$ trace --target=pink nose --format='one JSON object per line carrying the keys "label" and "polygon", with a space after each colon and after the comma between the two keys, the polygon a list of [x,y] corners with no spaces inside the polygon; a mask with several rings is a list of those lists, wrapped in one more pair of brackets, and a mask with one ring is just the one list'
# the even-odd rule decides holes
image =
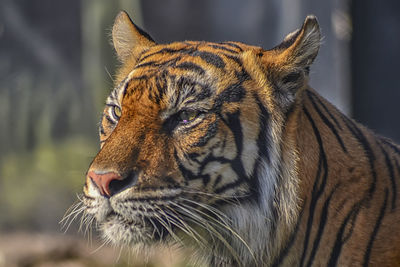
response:
{"label": "pink nose", "polygon": [[121,180],[122,178],[120,175],[114,172],[103,173],[101,174],[97,174],[93,171],[89,171],[91,172],[88,172],[88,175],[91,179],[96,185],[99,189],[102,196],[106,195],[110,197],[112,194],[110,191],[109,184],[110,186],[111,181],[116,180]]}

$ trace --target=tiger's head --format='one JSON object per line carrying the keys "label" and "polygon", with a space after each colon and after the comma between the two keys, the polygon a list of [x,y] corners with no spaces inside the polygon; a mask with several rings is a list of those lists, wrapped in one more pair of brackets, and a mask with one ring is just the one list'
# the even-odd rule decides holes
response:
{"label": "tiger's head", "polygon": [[192,243],[211,257],[233,263],[265,262],[258,250],[272,251],[275,243],[284,238],[284,233],[271,240],[270,231],[280,225],[289,230],[298,213],[296,168],[297,152],[289,148],[294,141],[291,133],[296,126],[292,119],[303,88],[307,86],[309,67],[317,54],[320,41],[319,26],[314,16],[307,17],[301,29],[287,36],[280,45],[270,50],[235,42],[216,43],[187,41],[168,44],[158,44],[146,33],[136,26],[125,12],[121,12],[116,18],[112,33],[114,46],[122,65],[116,76],[116,85],[107,100],[100,126],[100,150],[89,167],[84,188],[85,213],[94,216],[105,238],[113,243],[134,246],[145,246],[160,242]]}

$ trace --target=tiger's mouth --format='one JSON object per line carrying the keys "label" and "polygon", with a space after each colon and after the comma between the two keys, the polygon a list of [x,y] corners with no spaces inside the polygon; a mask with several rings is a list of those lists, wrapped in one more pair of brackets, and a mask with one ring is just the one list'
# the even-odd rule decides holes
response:
{"label": "tiger's mouth", "polygon": [[125,245],[150,244],[161,241],[167,241],[170,236],[175,234],[177,230],[184,224],[182,216],[176,212],[173,208],[176,204],[179,194],[172,196],[166,194],[164,197],[156,198],[150,196],[146,198],[142,197],[138,198],[124,198],[116,196],[111,198],[98,197],[94,198],[85,196],[83,202],[86,207],[86,213],[96,219],[98,227],[106,240],[119,245]]}
{"label": "tiger's mouth", "polygon": [[115,244],[120,244],[132,246],[139,244],[151,244],[160,241],[165,241],[168,237],[172,228],[168,229],[164,226],[167,222],[166,218],[160,218],[145,216],[139,216],[135,218],[127,218],[122,215],[112,211],[106,217],[99,225],[105,239],[110,241]]}

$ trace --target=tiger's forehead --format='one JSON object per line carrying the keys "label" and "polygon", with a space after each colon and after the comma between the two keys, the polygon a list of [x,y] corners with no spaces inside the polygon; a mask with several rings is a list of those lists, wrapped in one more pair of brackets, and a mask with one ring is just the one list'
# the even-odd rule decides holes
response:
{"label": "tiger's forehead", "polygon": [[192,57],[199,57],[208,63],[213,65],[218,68],[222,68],[225,67],[225,64],[220,56],[226,56],[237,55],[244,51],[244,50],[249,48],[245,44],[232,42],[215,43],[211,42],[199,41],[185,41],[183,42],[176,42],[169,44],[160,45],[156,45],[150,48],[143,53],[139,58],[139,64],[149,59],[153,60],[158,58],[161,59],[168,58],[168,56],[173,55],[179,57],[189,56]]}
{"label": "tiger's forehead", "polygon": [[122,105],[122,99],[126,99],[130,102],[137,100],[142,104],[143,102],[154,103],[165,107],[174,106],[186,101],[199,102],[213,95],[217,95],[231,84],[236,83],[246,75],[242,62],[241,55],[244,51],[257,49],[261,48],[246,45],[241,43],[231,42],[216,43],[197,41],[186,41],[163,45],[157,45],[150,48],[141,54],[134,66],[130,71],[115,89],[116,93]]}
{"label": "tiger's forehead", "polygon": [[130,74],[130,78],[146,78],[157,75],[163,70],[167,70],[172,74],[176,74],[180,72],[191,72],[198,75],[203,75],[208,71],[224,73],[242,64],[240,57],[243,52],[249,50],[259,50],[260,48],[243,44],[238,42],[227,42],[217,43],[201,41],[185,41],[153,46],[143,52],[138,58],[136,64],[128,64],[134,66]]}
{"label": "tiger's forehead", "polygon": [[[231,64],[228,62],[237,59],[238,59],[242,50],[238,45],[236,49],[226,47],[221,44],[210,43],[206,42],[179,42],[166,45],[157,45],[148,49],[139,58],[137,63],[134,68],[135,73],[147,74],[147,76],[157,75],[162,71],[166,71],[170,74],[177,75],[183,72],[187,72],[202,76],[209,71],[218,72],[222,72],[227,70]],[[220,47],[220,49],[216,49],[215,47]]]}

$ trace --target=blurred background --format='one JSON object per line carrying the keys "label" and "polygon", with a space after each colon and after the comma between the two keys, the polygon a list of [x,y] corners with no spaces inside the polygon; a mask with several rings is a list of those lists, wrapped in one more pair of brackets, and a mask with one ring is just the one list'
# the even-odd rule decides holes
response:
{"label": "blurred background", "polygon": [[[91,242],[80,233],[76,222],[64,235],[59,222],[82,188],[86,169],[98,149],[97,127],[104,101],[112,87],[116,58],[110,43],[110,33],[114,18],[121,8],[130,14],[134,22],[143,27],[159,43],[181,40],[239,41],[268,48],[275,46],[289,33],[300,27],[307,14],[314,14],[318,17],[324,38],[319,55],[311,70],[311,85],[344,112],[381,134],[400,142],[400,126],[397,122],[400,114],[400,84],[398,74],[400,66],[400,0],[377,1],[373,0],[205,0],[201,1],[191,0],[73,0],[65,1],[43,0],[0,0],[0,266],[144,266],[142,259],[99,244],[95,236]],[[188,266],[179,255],[167,251],[150,258],[149,266]]]}

